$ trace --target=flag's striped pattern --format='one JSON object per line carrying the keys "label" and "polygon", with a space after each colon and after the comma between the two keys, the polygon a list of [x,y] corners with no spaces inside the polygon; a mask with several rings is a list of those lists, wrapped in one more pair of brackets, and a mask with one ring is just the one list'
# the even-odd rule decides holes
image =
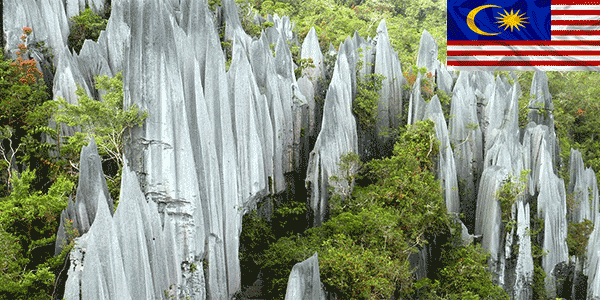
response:
{"label": "flag's striped pattern", "polygon": [[450,70],[562,70],[566,71],[585,70],[600,71],[600,0],[551,0],[551,41],[448,41],[447,48],[447,65]]}

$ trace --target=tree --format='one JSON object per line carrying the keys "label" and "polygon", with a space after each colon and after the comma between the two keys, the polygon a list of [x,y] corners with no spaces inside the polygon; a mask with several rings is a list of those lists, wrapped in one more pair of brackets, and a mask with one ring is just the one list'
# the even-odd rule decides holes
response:
{"label": "tree", "polygon": [[65,100],[60,98],[56,101],[59,108],[55,116],[56,122],[70,126],[76,126],[82,130],[71,137],[64,137],[69,141],[60,147],[61,154],[68,159],[71,165],[78,169],[80,149],[89,142],[90,138],[93,136],[98,146],[99,153],[103,158],[105,167],[114,166],[111,170],[104,170],[107,176],[109,189],[113,198],[118,200],[121,173],[123,162],[123,144],[124,134],[127,129],[142,125],[148,114],[144,111],[140,111],[136,104],[123,110],[123,83],[122,74],[118,73],[113,79],[106,76],[96,77],[96,88],[105,91],[101,101],[97,101],[90,98],[80,86],[76,92],[79,98],[79,104],[70,104]]}
{"label": "tree", "polygon": [[54,289],[55,277],[53,270],[65,259],[65,253],[57,259],[53,259],[56,233],[59,223],[59,217],[62,211],[67,205],[67,195],[73,188],[74,184],[65,177],[59,177],[50,188],[47,194],[33,190],[31,185],[35,178],[35,171],[26,170],[21,174],[12,178],[13,190],[11,194],[0,201],[0,298],[7,299],[51,299],[51,295]]}
{"label": "tree", "polygon": [[107,17],[105,20],[88,7],[78,15],[72,17],[71,20],[74,24],[71,26],[68,41],[69,48],[79,53],[86,39],[97,41],[101,31],[106,29],[107,23]]}

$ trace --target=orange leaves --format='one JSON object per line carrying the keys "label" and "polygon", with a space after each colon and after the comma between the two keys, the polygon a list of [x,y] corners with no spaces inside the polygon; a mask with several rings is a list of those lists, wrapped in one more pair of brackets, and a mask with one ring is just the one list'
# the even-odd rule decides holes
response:
{"label": "orange leaves", "polygon": [[28,35],[32,33],[32,29],[29,27],[23,27],[23,31],[24,33],[21,37],[22,43],[17,46],[19,50],[15,53],[20,56],[16,60],[16,62],[11,63],[11,66],[16,67],[15,73],[18,80],[21,84],[31,84],[36,82],[39,77],[40,79],[43,75],[37,68],[37,62],[32,59],[24,59],[23,55],[24,56],[27,54],[28,48],[25,43]]}

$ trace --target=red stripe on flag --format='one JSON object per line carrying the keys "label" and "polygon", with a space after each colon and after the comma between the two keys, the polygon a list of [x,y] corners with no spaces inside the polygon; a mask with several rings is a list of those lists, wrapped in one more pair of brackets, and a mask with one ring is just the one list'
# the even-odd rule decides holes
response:
{"label": "red stripe on flag", "polygon": [[586,41],[582,40],[572,41],[555,41],[533,40],[500,41],[496,40],[468,41],[470,40],[447,40],[447,46],[566,46],[600,46],[600,40],[590,40]]}
{"label": "red stripe on flag", "polygon": [[575,36],[582,35],[600,35],[600,30],[586,30],[588,31],[580,30],[552,30],[551,33],[552,36],[558,36],[571,35]]}
{"label": "red stripe on flag", "polygon": [[600,56],[600,51],[510,51],[502,50],[504,51],[475,50],[471,50],[459,51],[449,50],[447,52],[447,56]]}
{"label": "red stripe on flag", "polygon": [[456,61],[448,60],[447,63],[448,66],[600,66],[600,61]]}
{"label": "red stripe on flag", "polygon": [[551,10],[551,15],[600,15],[600,10]]}
{"label": "red stripe on flag", "polygon": [[551,5],[600,5],[600,0],[551,0]]}
{"label": "red stripe on flag", "polygon": [[551,25],[600,25],[600,20],[551,20]]}

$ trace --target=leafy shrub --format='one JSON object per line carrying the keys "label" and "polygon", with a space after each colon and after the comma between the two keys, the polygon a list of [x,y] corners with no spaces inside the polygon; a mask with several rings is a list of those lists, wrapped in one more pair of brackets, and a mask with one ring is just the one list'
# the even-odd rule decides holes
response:
{"label": "leafy shrub", "polygon": [[46,195],[32,190],[31,185],[35,178],[35,171],[26,170],[19,178],[15,176],[12,180],[14,191],[0,202],[0,246],[0,263],[2,271],[0,277],[0,297],[6,299],[50,299],[53,292],[55,275],[51,271],[59,265],[65,257],[64,255],[57,259],[53,259],[54,248],[60,213],[67,205],[66,193],[70,192],[75,184],[62,177],[58,178],[50,188]]}
{"label": "leafy shrub", "polygon": [[589,237],[594,228],[592,221],[585,219],[580,223],[568,223],[568,235],[566,240],[568,247],[569,251],[569,255],[574,255],[580,257],[585,257],[588,244]]}
{"label": "leafy shrub", "polygon": [[[356,97],[352,104],[352,112],[357,118],[359,125],[363,128],[371,128],[376,125],[378,112],[379,92],[382,87],[382,83],[385,78],[383,75],[373,73],[366,75],[364,79],[360,76],[356,76],[357,86],[357,90]],[[359,65],[363,65],[362,64],[359,60]],[[357,72],[358,74],[358,67]]]}
{"label": "leafy shrub", "polygon": [[[424,121],[407,127],[395,147],[393,157],[372,161],[367,164],[369,181],[373,183],[366,187],[356,188],[351,198],[346,195],[343,207],[333,208],[332,218],[320,227],[307,230],[303,235],[281,238],[266,250],[260,265],[264,275],[265,288],[276,298],[283,297],[290,270],[295,263],[302,261],[318,252],[322,282],[342,299],[387,299],[395,295],[406,295],[410,293],[413,282],[408,257],[425,244],[427,236],[448,232],[450,224],[441,192],[440,184],[433,175],[434,159],[438,150],[438,143],[435,137],[433,121]],[[348,170],[361,167],[355,155],[345,155],[342,163]],[[354,172],[349,172],[337,180],[352,181]]]}
{"label": "leafy shrub", "polygon": [[35,60],[29,58],[29,50],[26,45],[28,37],[34,29],[25,26],[21,38],[23,43],[19,45],[18,58],[14,61],[5,58],[4,53],[0,50],[0,125],[2,133],[0,139],[0,153],[3,159],[0,176],[2,182],[0,196],[7,196],[10,191],[11,168],[17,168],[22,172],[27,165],[38,165],[44,176],[37,176],[34,185],[48,188],[47,181],[48,177],[52,177],[55,173],[49,170],[48,162],[50,158],[48,152],[52,149],[52,145],[42,142],[42,133],[52,133],[52,129],[47,127],[48,121],[53,110],[41,73]]}
{"label": "leafy shrub", "polygon": [[122,74],[118,73],[113,79],[105,76],[96,77],[96,88],[106,92],[102,97],[103,101],[97,101],[90,98],[80,86],[76,92],[79,98],[77,105],[70,104],[60,97],[56,102],[59,107],[55,116],[56,121],[70,126],[77,126],[82,130],[71,137],[64,137],[68,142],[61,146],[61,154],[74,166],[78,166],[80,150],[87,143],[92,135],[98,146],[98,152],[105,160],[103,165],[112,164],[117,166],[112,170],[105,170],[110,193],[114,200],[118,199],[122,166],[124,135],[127,130],[137,126],[141,126],[147,115],[146,111],[141,112],[135,104],[127,109],[123,110],[123,83]]}
{"label": "leafy shrub", "polygon": [[73,50],[77,53],[79,53],[86,39],[97,41],[101,31],[106,29],[107,23],[108,21],[97,14],[88,7],[78,15],[72,17],[71,20],[73,24],[70,28],[70,33],[68,39],[68,43],[69,49]]}
{"label": "leafy shrub", "polygon": [[471,244],[467,246],[454,248],[447,250],[442,254],[442,261],[447,262],[440,273],[440,279],[439,292],[446,293],[446,297],[450,299],[467,299],[469,295],[475,299],[508,299],[506,292],[500,287],[495,285],[492,280],[492,273],[488,270],[487,263],[490,255],[484,251],[479,244],[475,245]]}

